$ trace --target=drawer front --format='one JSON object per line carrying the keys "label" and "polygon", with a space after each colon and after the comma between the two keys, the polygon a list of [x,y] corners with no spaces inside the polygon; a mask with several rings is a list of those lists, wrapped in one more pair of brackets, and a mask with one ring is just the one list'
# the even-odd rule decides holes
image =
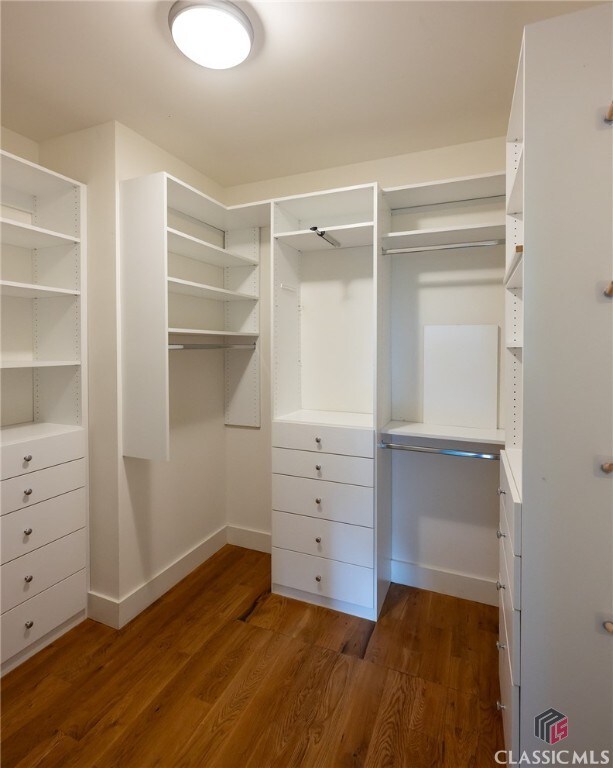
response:
{"label": "drawer front", "polygon": [[374,460],[366,458],[323,453],[315,456],[313,452],[278,448],[273,448],[272,464],[273,472],[288,475],[342,483],[373,487]]}
{"label": "drawer front", "polygon": [[505,514],[509,525],[509,529],[513,553],[521,557],[521,501],[513,479],[512,474],[505,452],[501,450],[500,475],[500,495],[501,517]]}
{"label": "drawer front", "polygon": [[284,422],[273,422],[272,429],[273,446],[322,453],[328,453],[373,458],[374,454],[374,431],[370,429],[364,429],[349,427],[343,427],[321,426],[309,424],[299,424]]}
{"label": "drawer front", "polygon": [[84,569],[86,564],[86,551],[85,530],[81,529],[6,564],[1,567],[1,576],[2,612],[9,610],[80,570]]}
{"label": "drawer front", "polygon": [[2,511],[3,515],[13,511],[34,505],[45,500],[84,486],[86,482],[85,459],[79,459],[67,463],[45,469],[25,476],[13,478],[3,481],[1,485]]}
{"label": "drawer front", "polygon": [[[34,439],[2,446],[0,450],[1,462],[1,480],[61,464],[85,456],[85,430],[77,430],[68,433]],[[32,457],[27,462],[26,457]]]}
{"label": "drawer front", "polygon": [[[513,672],[513,679],[519,682],[520,670],[520,636],[521,612],[512,607],[511,593],[508,588],[499,590],[499,625],[502,626],[503,622],[506,630],[508,652]],[[503,584],[509,578],[504,571],[504,566],[502,564],[500,580]]]}
{"label": "drawer front", "polygon": [[314,594],[369,608],[373,606],[373,585],[374,573],[372,569],[303,554],[273,547],[272,556],[272,583]]}
{"label": "drawer front", "polygon": [[85,526],[86,518],[86,490],[82,488],[3,516],[0,520],[1,537],[0,542],[2,564],[12,560]]}
{"label": "drawer front", "polygon": [[273,477],[272,498],[274,510],[309,516],[334,521],[369,527],[373,527],[373,489],[364,487],[274,474]]}
{"label": "drawer front", "polygon": [[86,591],[85,570],[82,570],[17,606],[3,615],[1,632],[2,644],[2,663],[10,658],[85,608],[86,604]]}
{"label": "drawer front", "polygon": [[282,512],[273,511],[273,542],[276,547],[371,568],[373,567],[373,529]]}
{"label": "drawer front", "polygon": [[500,524],[500,531],[502,536],[499,540],[499,550],[500,570],[501,574],[506,574],[506,579],[505,583],[508,590],[510,590],[512,607],[516,610],[521,610],[521,567],[522,559],[513,554],[511,542],[509,535],[504,535],[508,529],[508,523],[503,519]]}
{"label": "drawer front", "polygon": [[504,651],[499,654],[500,703],[503,706],[502,715],[505,743],[505,750],[512,751],[514,755],[519,755],[519,694],[520,690],[519,686],[514,684],[512,676],[509,656]]}

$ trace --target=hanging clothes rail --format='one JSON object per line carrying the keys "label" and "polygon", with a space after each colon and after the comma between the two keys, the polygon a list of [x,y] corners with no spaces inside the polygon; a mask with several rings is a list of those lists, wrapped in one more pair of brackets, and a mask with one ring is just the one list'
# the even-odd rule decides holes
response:
{"label": "hanging clothes rail", "polygon": [[333,237],[331,235],[327,234],[325,230],[319,230],[317,226],[311,226],[310,230],[334,247],[340,247],[340,242]]}
{"label": "hanging clothes rail", "polygon": [[438,448],[400,444],[386,442],[382,442],[378,446],[381,448],[437,454],[463,458],[470,458],[496,461],[500,459],[500,453],[487,453],[466,451],[454,449],[442,448]]}
{"label": "hanging clothes rail", "polygon": [[234,349],[255,350],[257,344],[252,344],[168,344],[168,350],[204,350],[227,349]]}
{"label": "hanging clothes rail", "polygon": [[383,253],[390,255],[413,253],[444,250],[459,249],[482,247],[489,247],[505,244],[505,239],[494,239],[492,240],[480,241],[464,243],[440,244],[427,246],[418,246],[407,248],[384,249]]}

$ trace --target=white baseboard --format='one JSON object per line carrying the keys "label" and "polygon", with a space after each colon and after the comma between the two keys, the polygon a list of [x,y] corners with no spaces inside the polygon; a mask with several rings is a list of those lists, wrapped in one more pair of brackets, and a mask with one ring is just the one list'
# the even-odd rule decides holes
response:
{"label": "white baseboard", "polygon": [[88,597],[88,614],[90,618],[115,628],[119,629],[140,613],[225,545],[228,541],[226,525],[210,536],[190,551],[128,595],[118,600],[91,591]]}
{"label": "white baseboard", "polygon": [[250,549],[267,553],[271,553],[271,533],[259,530],[231,525],[227,525],[227,542],[230,544]]}
{"label": "white baseboard", "polygon": [[455,572],[446,571],[399,560],[392,560],[391,576],[393,582],[428,590],[456,597],[486,604],[498,606],[498,599],[495,580],[490,580]]}

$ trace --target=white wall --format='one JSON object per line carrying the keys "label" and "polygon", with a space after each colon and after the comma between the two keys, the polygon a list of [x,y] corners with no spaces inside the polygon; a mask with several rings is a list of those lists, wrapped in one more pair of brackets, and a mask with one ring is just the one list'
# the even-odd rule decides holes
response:
{"label": "white wall", "polygon": [[0,130],[0,145],[2,149],[16,155],[24,158],[32,162],[39,163],[39,148],[37,143],[26,137],[2,126]]}

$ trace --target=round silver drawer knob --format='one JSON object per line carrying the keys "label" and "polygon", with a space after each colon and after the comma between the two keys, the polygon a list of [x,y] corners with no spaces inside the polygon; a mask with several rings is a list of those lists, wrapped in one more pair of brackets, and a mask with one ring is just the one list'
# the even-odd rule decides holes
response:
{"label": "round silver drawer knob", "polygon": [[322,499],[321,497],[317,497],[315,500],[315,503],[318,505],[320,505],[322,501]]}
{"label": "round silver drawer knob", "polygon": [[24,577],[24,581],[27,583],[31,583],[33,579],[33,577],[32,575],[28,575]]}
{"label": "round silver drawer knob", "polygon": [[24,461],[26,462],[30,462],[32,459],[33,458],[31,454],[26,454],[28,455],[24,456]]}
{"label": "round silver drawer knob", "polygon": [[315,468],[317,471],[321,471],[321,467],[322,468],[320,464],[316,464],[315,467]]}
{"label": "round silver drawer knob", "polygon": [[322,540],[321,537],[316,537],[315,540],[316,543],[320,544]]}
{"label": "round silver drawer knob", "polygon": [[29,496],[33,493],[32,488],[28,488],[24,490],[24,495]]}
{"label": "round silver drawer knob", "polygon": [[501,650],[505,650],[507,645],[499,641],[496,641],[496,647],[499,651]]}
{"label": "round silver drawer knob", "polygon": [[506,705],[503,704],[499,701],[496,702],[496,707],[498,711],[502,711],[506,709]]}
{"label": "round silver drawer knob", "polygon": [[32,628],[34,623],[32,620],[29,620],[25,622],[25,627],[26,629],[30,629]]}
{"label": "round silver drawer knob", "polygon": [[506,533],[502,532],[499,528],[496,533],[497,539],[506,538]]}
{"label": "round silver drawer knob", "polygon": [[496,584],[496,589],[499,591],[503,589],[506,589],[506,585],[502,583],[499,581],[497,581]]}
{"label": "round silver drawer knob", "polygon": [[316,582],[321,582],[322,578],[320,575],[317,575],[315,578]]}
{"label": "round silver drawer knob", "polygon": [[322,438],[318,436],[316,438],[315,436],[315,441],[317,444],[321,444],[322,440]]}
{"label": "round silver drawer knob", "polygon": [[31,535],[33,531],[34,530],[30,527],[28,527],[24,529],[24,534],[27,536]]}

